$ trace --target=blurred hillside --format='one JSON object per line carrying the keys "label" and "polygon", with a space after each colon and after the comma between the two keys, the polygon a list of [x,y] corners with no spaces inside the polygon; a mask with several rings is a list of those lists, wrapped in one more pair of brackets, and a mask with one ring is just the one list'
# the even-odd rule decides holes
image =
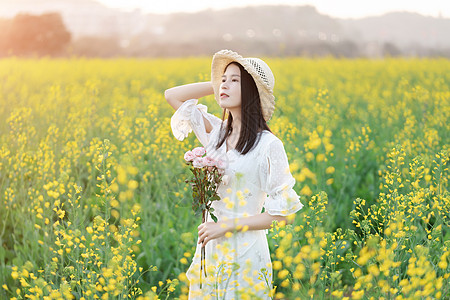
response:
{"label": "blurred hillside", "polygon": [[[289,56],[293,55],[316,56],[331,55],[339,57],[356,57],[409,56],[439,56],[450,57],[450,19],[429,17],[414,13],[394,12],[380,16],[357,19],[340,19],[321,14],[313,6],[268,6],[237,8],[222,10],[207,10],[196,13],[179,13],[168,15],[145,14],[138,10],[127,12],[109,8],[93,0],[17,0],[13,1],[0,0],[0,25],[4,40],[13,21],[19,13],[42,14],[48,12],[58,12],[62,17],[64,26],[71,35],[71,39],[59,55],[99,56],[103,57],[122,56],[165,56],[210,55],[221,48],[229,48],[250,55]],[[1,43],[3,46],[2,55],[18,54],[11,46],[9,41]]]}

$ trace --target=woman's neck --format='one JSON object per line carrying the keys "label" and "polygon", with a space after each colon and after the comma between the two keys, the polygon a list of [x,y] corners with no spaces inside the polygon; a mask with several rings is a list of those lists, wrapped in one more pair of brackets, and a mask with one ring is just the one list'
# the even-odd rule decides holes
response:
{"label": "woman's neck", "polygon": [[237,134],[238,135],[240,134],[241,124],[241,119],[240,110],[234,110],[230,111],[231,114],[233,119],[232,124],[232,130],[233,134]]}

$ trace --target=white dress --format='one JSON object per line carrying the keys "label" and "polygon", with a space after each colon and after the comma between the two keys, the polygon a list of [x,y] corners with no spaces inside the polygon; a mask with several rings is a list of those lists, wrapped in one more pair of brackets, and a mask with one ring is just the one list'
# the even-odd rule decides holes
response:
{"label": "white dress", "polygon": [[[281,140],[267,130],[260,133],[261,138],[257,146],[244,155],[233,149],[227,151],[225,141],[218,150],[214,149],[219,135],[222,120],[211,114],[207,113],[207,106],[197,103],[198,99],[192,99],[184,102],[173,115],[171,119],[172,132],[178,140],[183,140],[193,130],[201,144],[205,147],[207,155],[224,161],[226,165],[224,178],[229,178],[219,186],[218,191],[221,200],[213,202],[214,213],[219,220],[239,218],[261,214],[263,206],[268,214],[287,216],[300,210],[303,206],[293,188],[295,180],[289,171],[288,159]],[[200,276],[201,246],[198,242],[195,254],[186,275],[190,282],[189,299],[241,299],[240,293],[244,293],[252,299],[270,299],[269,293],[272,288],[272,266],[267,238],[268,230],[252,230],[244,232],[238,232],[229,237],[223,237],[211,240],[206,245],[206,255],[207,277],[203,274],[201,280],[203,285],[200,290]],[[209,134],[205,131],[203,116],[210,122],[213,128]]]}

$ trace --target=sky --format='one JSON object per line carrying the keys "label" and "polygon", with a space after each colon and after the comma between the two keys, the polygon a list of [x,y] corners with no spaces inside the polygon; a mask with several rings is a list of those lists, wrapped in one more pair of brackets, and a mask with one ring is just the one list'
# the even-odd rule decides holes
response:
{"label": "sky", "polygon": [[144,12],[149,13],[160,13],[164,14],[174,12],[193,12],[208,9],[220,9],[253,5],[274,5],[278,4],[297,5],[312,5],[316,7],[319,12],[330,16],[344,18],[359,18],[380,15],[392,11],[401,11],[416,12],[423,15],[436,17],[440,16],[450,18],[450,0],[377,0],[373,1],[363,0],[318,0],[314,1],[302,0],[282,0],[278,1],[272,0],[213,0],[116,0],[95,0],[110,7],[128,10],[140,9]]}

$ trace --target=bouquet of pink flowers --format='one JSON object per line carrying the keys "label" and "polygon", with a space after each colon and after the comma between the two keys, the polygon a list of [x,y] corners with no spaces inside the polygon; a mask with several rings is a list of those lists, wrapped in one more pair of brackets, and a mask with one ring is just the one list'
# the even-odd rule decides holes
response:
{"label": "bouquet of pink flowers", "polygon": [[[211,206],[212,201],[220,200],[217,190],[224,174],[224,163],[220,160],[216,160],[205,155],[207,151],[202,147],[198,147],[185,153],[184,157],[186,164],[192,166],[190,169],[194,176],[193,178],[184,181],[191,184],[193,197],[192,208],[197,216],[202,215],[202,223],[206,222],[208,212],[215,223],[217,221],[217,217],[213,214],[214,210]],[[203,246],[202,250],[201,275],[203,268],[206,276],[205,259],[205,249]]]}
{"label": "bouquet of pink flowers", "polygon": [[212,219],[217,223],[217,217],[213,214],[214,210],[211,206],[212,201],[220,200],[217,190],[222,178],[224,171],[224,165],[222,161],[214,159],[204,155],[207,153],[203,147],[198,147],[185,153],[184,157],[186,164],[192,166],[190,169],[194,176],[192,179],[185,180],[185,182],[190,183],[193,191],[193,199],[192,208],[194,211],[196,216],[203,215],[202,222],[206,222],[207,213],[209,213]]}

